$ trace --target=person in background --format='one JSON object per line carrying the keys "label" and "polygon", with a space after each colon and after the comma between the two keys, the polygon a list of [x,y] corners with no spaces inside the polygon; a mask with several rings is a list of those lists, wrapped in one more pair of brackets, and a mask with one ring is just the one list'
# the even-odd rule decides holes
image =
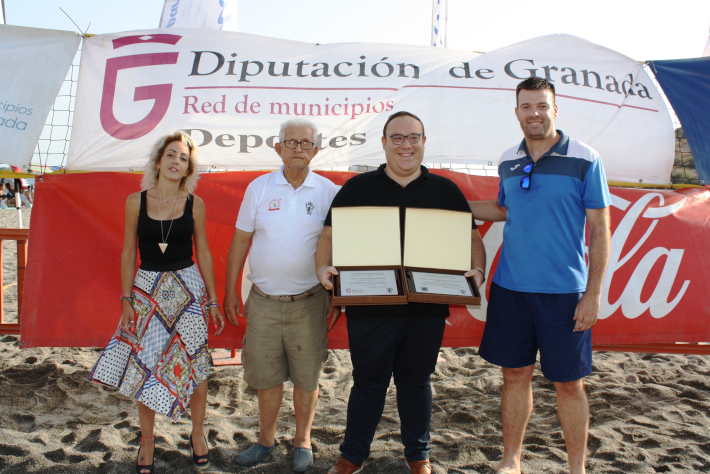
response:
{"label": "person in background", "polygon": [[23,205],[29,208],[33,207],[34,194],[34,190],[35,178],[21,178],[22,188],[23,190],[21,198]]}

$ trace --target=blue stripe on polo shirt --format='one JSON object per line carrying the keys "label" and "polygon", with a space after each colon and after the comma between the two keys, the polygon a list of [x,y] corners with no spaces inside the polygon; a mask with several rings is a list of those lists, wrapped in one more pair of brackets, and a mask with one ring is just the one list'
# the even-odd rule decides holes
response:
{"label": "blue stripe on polo shirt", "polygon": [[561,140],[535,163],[531,175],[530,190],[520,188],[521,178],[526,174],[523,169],[526,164],[532,161],[527,152],[524,139],[520,146],[511,148],[504,153],[499,164],[500,179],[498,201],[508,209],[500,260],[493,281],[509,290],[542,293],[569,293],[585,291],[587,275],[585,256],[585,210],[607,207],[611,201],[601,159],[592,148],[568,137],[558,130]]}

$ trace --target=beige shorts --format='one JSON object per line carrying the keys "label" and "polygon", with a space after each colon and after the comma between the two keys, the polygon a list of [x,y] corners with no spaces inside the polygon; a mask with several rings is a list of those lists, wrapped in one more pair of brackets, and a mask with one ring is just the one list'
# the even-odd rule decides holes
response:
{"label": "beige shorts", "polygon": [[318,381],[323,362],[327,357],[327,332],[326,315],[329,303],[328,292],[319,284],[313,290],[315,295],[297,301],[285,302],[270,299],[260,295],[252,288],[245,306],[245,313],[247,324],[242,354],[242,361],[244,369],[244,380],[252,387],[258,390],[269,389],[290,379],[293,384],[306,391],[315,391],[318,387]]}

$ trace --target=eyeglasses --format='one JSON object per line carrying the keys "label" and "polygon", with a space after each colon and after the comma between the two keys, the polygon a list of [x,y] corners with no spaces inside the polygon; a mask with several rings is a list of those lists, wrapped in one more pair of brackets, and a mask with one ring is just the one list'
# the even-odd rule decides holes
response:
{"label": "eyeglasses", "polygon": [[411,144],[415,144],[419,142],[422,134],[414,133],[415,134],[403,135],[398,134],[392,135],[384,135],[391,139],[393,144],[400,145],[404,143],[405,137]]}
{"label": "eyeglasses", "polygon": [[529,162],[531,163],[527,163],[524,167],[523,170],[526,174],[527,175],[523,176],[520,182],[520,187],[526,190],[530,190],[531,178],[531,174],[534,164],[533,162]]}
{"label": "eyeglasses", "polygon": [[295,149],[300,144],[302,150],[310,150],[313,148],[314,144],[313,142],[305,141],[289,140],[285,140],[283,143],[285,147],[291,149]]}

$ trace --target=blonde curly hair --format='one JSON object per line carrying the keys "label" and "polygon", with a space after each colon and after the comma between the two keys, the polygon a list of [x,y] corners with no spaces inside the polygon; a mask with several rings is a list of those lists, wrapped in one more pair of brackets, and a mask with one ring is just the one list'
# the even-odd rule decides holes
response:
{"label": "blonde curly hair", "polygon": [[180,190],[184,190],[193,195],[197,186],[199,175],[198,149],[193,139],[186,133],[182,131],[177,131],[162,138],[156,143],[151,152],[150,157],[144,171],[143,179],[141,185],[141,190],[147,190],[156,186],[158,179],[159,171],[158,167],[161,159],[166,149],[169,144],[177,141],[186,145],[190,151],[190,155],[188,165],[188,174],[181,181],[180,186]]}

